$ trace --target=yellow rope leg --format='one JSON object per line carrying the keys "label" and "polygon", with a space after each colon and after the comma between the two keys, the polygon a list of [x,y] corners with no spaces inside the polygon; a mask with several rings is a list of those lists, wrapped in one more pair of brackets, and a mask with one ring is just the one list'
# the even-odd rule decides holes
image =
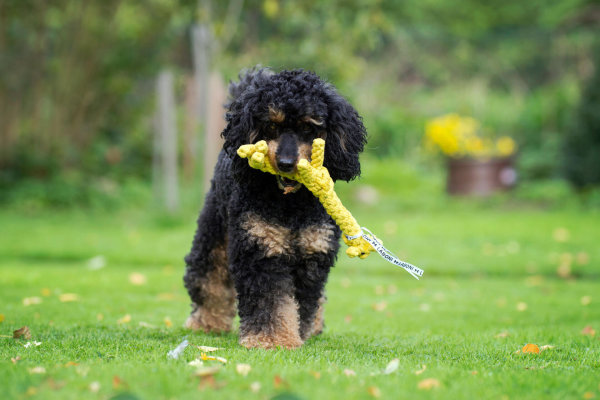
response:
{"label": "yellow rope leg", "polygon": [[[327,169],[323,167],[325,143],[324,139],[315,139],[313,143],[310,163],[305,159],[300,160],[297,167],[298,171],[292,178],[300,182],[317,197],[327,212],[334,220],[346,236],[358,236],[361,232],[361,228],[353,216],[344,206],[334,190],[334,184]],[[270,164],[267,155],[268,147],[265,141],[260,141],[255,144],[244,145],[239,148],[237,152],[240,157],[247,158],[251,167],[272,174],[279,174]],[[362,237],[350,240],[343,235],[343,240],[350,247],[346,250],[347,256],[365,258],[375,249]]]}

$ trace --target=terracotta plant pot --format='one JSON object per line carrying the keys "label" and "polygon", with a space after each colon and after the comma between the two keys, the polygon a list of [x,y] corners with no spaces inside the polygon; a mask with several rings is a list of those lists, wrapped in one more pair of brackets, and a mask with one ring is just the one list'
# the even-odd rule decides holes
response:
{"label": "terracotta plant pot", "polygon": [[451,195],[461,195],[488,196],[498,191],[507,190],[513,187],[516,183],[517,177],[513,157],[507,158],[498,158],[486,160],[468,159],[448,159],[447,164],[447,192]]}

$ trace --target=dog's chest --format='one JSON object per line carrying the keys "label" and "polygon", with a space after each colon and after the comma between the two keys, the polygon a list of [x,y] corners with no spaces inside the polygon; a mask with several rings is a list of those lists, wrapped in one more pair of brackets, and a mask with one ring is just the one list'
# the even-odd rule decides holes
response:
{"label": "dog's chest", "polygon": [[266,257],[274,257],[286,255],[311,255],[319,253],[328,253],[332,248],[335,241],[335,231],[333,226],[326,224],[314,224],[296,229],[289,228],[272,221],[268,221],[257,214],[251,213],[247,213],[242,220],[241,226],[246,233],[248,241],[257,245],[260,250],[264,252]]}

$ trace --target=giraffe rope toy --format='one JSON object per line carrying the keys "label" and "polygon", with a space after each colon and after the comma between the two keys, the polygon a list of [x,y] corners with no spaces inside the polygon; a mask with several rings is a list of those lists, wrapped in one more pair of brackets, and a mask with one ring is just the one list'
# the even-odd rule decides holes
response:
{"label": "giraffe rope toy", "polygon": [[333,219],[343,232],[343,240],[349,246],[346,250],[346,254],[350,257],[366,258],[373,251],[377,251],[385,260],[403,268],[418,280],[423,274],[423,270],[400,260],[384,247],[380,241],[366,228],[361,228],[357,221],[344,206],[334,190],[334,183],[329,174],[328,170],[323,166],[325,143],[323,139],[318,138],[313,141],[311,160],[301,159],[297,165],[297,172],[293,174],[287,174],[276,171],[270,163],[267,156],[268,148],[266,141],[262,140],[254,144],[248,144],[240,146],[236,153],[241,157],[248,159],[249,166],[258,170],[298,181],[317,197],[326,211]]}

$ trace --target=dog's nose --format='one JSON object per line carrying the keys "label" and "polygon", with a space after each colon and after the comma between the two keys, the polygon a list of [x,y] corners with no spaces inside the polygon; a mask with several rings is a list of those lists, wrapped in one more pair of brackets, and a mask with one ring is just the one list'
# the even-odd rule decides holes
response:
{"label": "dog's nose", "polygon": [[288,173],[293,171],[295,164],[295,160],[291,158],[278,158],[277,162],[277,166],[280,171]]}

